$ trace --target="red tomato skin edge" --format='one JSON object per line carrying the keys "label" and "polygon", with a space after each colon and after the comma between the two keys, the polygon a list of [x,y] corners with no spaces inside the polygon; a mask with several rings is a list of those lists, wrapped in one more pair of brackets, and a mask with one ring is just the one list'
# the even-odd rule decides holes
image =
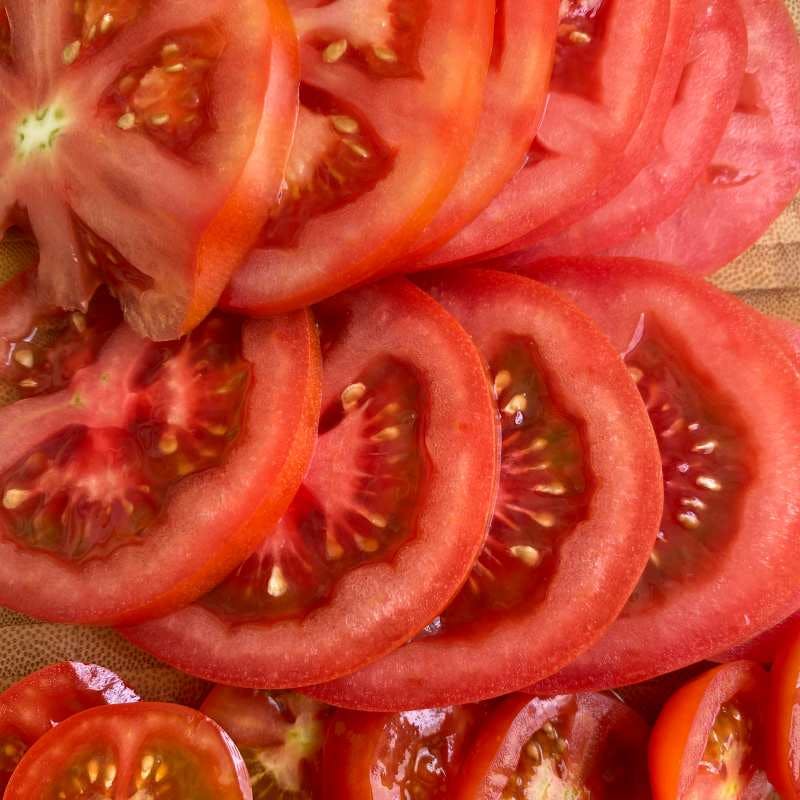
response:
{"label": "red tomato skin edge", "polygon": [[682,800],[695,778],[698,765],[706,746],[708,737],[721,705],[740,692],[757,690],[766,680],[766,674],[759,664],[748,661],[737,661],[714,668],[686,684],[674,693],[665,704],[653,728],[649,744],[648,757],[653,800]]}
{"label": "red tomato skin edge", "polygon": [[248,161],[235,188],[205,232],[198,245],[196,261],[197,274],[203,278],[194,285],[196,290],[187,309],[181,334],[188,333],[199,324],[216,304],[245,253],[256,240],[265,219],[264,186],[274,187],[274,201],[278,197],[295,130],[295,124],[286,125],[287,117],[296,119],[299,107],[298,89],[300,74],[299,48],[293,20],[284,0],[265,0],[272,20],[272,35],[268,85],[265,95],[264,110],[253,149],[259,156]]}
{"label": "red tomato skin edge", "polygon": [[798,767],[798,753],[800,749],[800,728],[795,724],[798,684],[800,680],[800,623],[795,622],[790,628],[782,644],[778,648],[771,671],[767,707],[766,746],[766,766],[769,779],[784,800],[793,800],[799,797],[800,774],[795,778],[794,769]]}

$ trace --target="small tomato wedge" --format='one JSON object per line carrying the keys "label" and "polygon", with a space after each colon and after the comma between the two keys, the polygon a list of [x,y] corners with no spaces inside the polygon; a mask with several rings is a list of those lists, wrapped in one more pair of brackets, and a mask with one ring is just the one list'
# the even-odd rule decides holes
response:
{"label": "small tomato wedge", "polygon": [[44,736],[26,753],[14,773],[4,795],[4,800],[29,800],[33,798],[133,800],[152,798],[169,800],[253,800],[246,769],[238,751],[226,733],[214,722],[199,712],[182,706],[160,703],[136,703],[99,707],[74,715]]}
{"label": "small tomato wedge", "polygon": [[300,114],[282,196],[260,233],[256,247],[233,278],[224,300],[228,307],[259,315],[298,308],[332,295],[369,277],[402,255],[442,205],[465,167],[480,114],[492,43],[494,0],[334,0],[322,3],[309,0],[289,0],[301,47]]}
{"label": "small tomato wedge", "polygon": [[774,625],[800,606],[798,535],[800,523],[800,379],[788,349],[756,310],[679,269],[631,259],[567,259],[529,265],[521,270],[564,293],[596,320],[621,354],[645,402],[661,449],[665,502],[659,535],[646,569],[625,609],[599,642],[560,673],[536,686],[542,692],[608,688],[644,680],[709,657]]}
{"label": "small tomato wedge", "polygon": [[609,255],[651,258],[682,266],[702,275],[711,273],[726,264],[753,244],[800,190],[800,42],[784,0],[740,0],[747,28],[748,52],[744,79],[735,109],[721,141],[709,163],[680,207],[670,216],[609,251]]}
{"label": "small tomato wedge", "polygon": [[441,708],[410,711],[393,714],[371,714],[338,710],[330,722],[324,748],[324,764],[325,784],[321,800],[447,800],[453,798],[458,772],[468,754],[470,744],[485,717],[485,710],[478,706],[453,706]]}
{"label": "small tomato wedge", "polygon": [[628,175],[623,189],[607,194],[604,201],[576,220],[565,230],[533,243],[528,253],[535,258],[555,256],[585,256],[600,253],[623,243],[677,210],[709,163],[721,139],[739,97],[747,56],[747,35],[743,15],[738,3],[721,0],[701,1],[702,9],[695,15],[695,26],[673,102],[667,105],[668,116],[657,137],[651,136],[647,142],[648,161],[633,179]]}
{"label": "small tomato wedge", "polygon": [[779,800],[766,777],[763,767],[763,713],[767,676],[761,667],[753,662],[739,661],[712,669],[678,689],[666,703],[653,728],[649,746],[649,760],[653,800]]}
{"label": "small tomato wedge", "polygon": [[489,206],[474,221],[450,240],[435,256],[438,264],[461,260],[501,248],[517,240],[583,202],[600,182],[618,166],[646,108],[663,50],[671,4],[657,0],[565,0],[561,4],[561,19],[556,47],[555,64],[543,120],[530,147],[526,164],[511,180]]}
{"label": "small tomato wedge", "polygon": [[319,347],[312,319],[306,311],[254,323],[215,313],[183,340],[164,344],[142,339],[120,320],[119,306],[101,291],[85,313],[41,310],[34,301],[0,310],[0,387],[7,403],[0,412],[0,604],[51,622],[121,623],[170,611],[206,592],[254,546],[287,508],[310,458],[319,406]]}
{"label": "small tomato wedge", "polygon": [[293,126],[297,84],[285,74],[295,61],[274,56],[272,50],[290,52],[297,46],[281,0],[182,0],[167,4],[133,0],[50,0],[32,5],[24,0],[5,0],[0,6],[6,36],[0,50],[0,131],[0,233],[14,223],[30,229],[40,246],[39,291],[45,303],[84,311],[98,283],[107,283],[122,302],[129,324],[154,339],[174,339],[191,329],[212,309],[236,266],[254,240],[278,193]]}
{"label": "small tomato wedge", "polygon": [[302,487],[275,530],[264,529],[263,543],[218,586],[189,608],[123,632],[137,645],[186,672],[222,683],[263,688],[291,688],[334,679],[386,654],[412,638],[447,605],[463,584],[484,541],[496,498],[499,462],[496,406],[481,357],[466,332],[432,299],[405,280],[394,280],[338,295],[316,309],[323,352],[323,400],[317,447]]}
{"label": "small tomato wedge", "polygon": [[636,713],[615,699],[601,695],[588,694],[538,699],[515,695],[495,707],[481,724],[475,741],[464,760],[455,791],[449,796],[456,800],[539,800],[545,798],[587,800],[649,800],[646,751],[648,726]]}
{"label": "small tomato wedge", "polygon": [[137,702],[139,698],[116,674],[99,666],[73,662],[64,662],[44,668],[13,685],[0,695],[0,793],[4,790],[14,770],[27,750],[53,727],[79,712],[100,705]]}
{"label": "small tomato wedge", "polygon": [[201,706],[201,711],[216,722],[230,735],[240,752],[247,768],[253,793],[253,800],[317,800],[321,795],[324,781],[321,768],[322,752],[327,720],[331,712],[329,708],[301,694],[290,692],[272,692],[216,686]]}
{"label": "small tomato wedge", "polygon": [[566,664],[595,641],[620,612],[647,562],[661,519],[663,491],[659,453],[643,404],[618,356],[598,328],[575,307],[548,288],[521,277],[479,269],[426,275],[419,283],[468,330],[486,362],[494,384],[496,409],[503,422],[499,496],[488,538],[465,586],[445,611],[436,616],[417,639],[353,675],[313,689],[314,695],[335,705],[370,710],[398,710],[477,701],[526,687],[531,676],[545,677]]}

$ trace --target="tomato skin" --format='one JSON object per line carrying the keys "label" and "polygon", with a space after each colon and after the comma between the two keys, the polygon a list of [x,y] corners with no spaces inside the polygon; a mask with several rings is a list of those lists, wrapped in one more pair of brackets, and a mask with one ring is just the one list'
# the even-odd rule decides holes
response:
{"label": "tomato skin", "polygon": [[797,722],[798,688],[800,684],[800,626],[794,619],[777,649],[774,662],[770,671],[766,734],[767,742],[767,772],[771,781],[784,800],[793,800],[800,797],[800,762],[798,758],[798,741],[800,733]]}
{"label": "tomato skin", "polygon": [[767,679],[765,671],[755,662],[740,661],[714,668],[680,688],[666,703],[654,726],[649,743],[649,763],[653,800],[683,800],[696,778],[698,767],[706,747],[709,735],[721,706],[738,695],[749,696],[757,713]]}

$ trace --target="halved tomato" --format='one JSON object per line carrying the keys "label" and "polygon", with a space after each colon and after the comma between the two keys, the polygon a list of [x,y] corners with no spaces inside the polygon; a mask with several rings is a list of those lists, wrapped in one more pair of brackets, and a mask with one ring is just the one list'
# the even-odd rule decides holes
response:
{"label": "halved tomato", "polygon": [[669,115],[663,128],[648,141],[649,161],[619,193],[606,195],[603,202],[575,221],[567,229],[534,243],[529,251],[530,257],[593,255],[624,242],[669,215],[678,208],[709,163],[721,139],[739,97],[747,55],[747,34],[739,3],[724,0],[701,1],[702,9],[696,16],[692,41],[685,59],[678,92],[672,103],[666,106]]}
{"label": "halved tomato", "polygon": [[616,168],[645,111],[664,46],[670,5],[662,0],[562,0],[555,65],[543,120],[529,151],[527,163],[480,216],[447,243],[435,256],[436,264],[460,260],[501,248],[565,213],[586,199],[598,184]]}
{"label": "halved tomato", "polygon": [[445,203],[401,262],[407,267],[416,270],[440,263],[438,254],[426,256],[476,218],[522,167],[541,120],[551,75],[559,16],[559,0],[496,0],[494,43],[482,111],[469,160],[456,185],[450,193]]}
{"label": "halved tomato", "polygon": [[783,0],[740,0],[747,28],[748,52],[744,80],[736,107],[717,150],[681,206],[667,218],[659,217],[657,223],[627,242],[614,247],[608,254],[659,259],[688,268],[699,274],[708,274],[723,266],[753,244],[800,190],[800,44],[795,27]]}
{"label": "halved tomato", "polygon": [[554,260],[520,268],[525,275],[542,280],[570,297],[598,322],[622,356],[646,403],[661,449],[665,489],[665,508],[658,539],[646,571],[624,611],[600,641],[559,674],[539,684],[537,691],[568,691],[577,688],[607,688],[643,680],[708,657],[769,627],[800,606],[800,552],[796,546],[800,525],[800,379],[786,346],[772,335],[762,316],[736,299],[678,269],[630,259]]}
{"label": "halved tomato", "polygon": [[636,713],[618,701],[606,696],[589,694],[538,699],[518,695],[509,698],[495,709],[482,724],[475,742],[464,759],[455,791],[449,796],[456,800],[521,800],[550,798],[584,800],[649,800],[646,751],[648,726]]}
{"label": "halved tomato", "polygon": [[430,221],[456,183],[468,157],[480,114],[492,42],[494,0],[330,0],[289,0],[301,44],[300,115],[282,197],[261,232],[257,246],[234,277],[224,300],[228,307],[260,314],[297,308],[329,296],[370,276],[398,257]]}
{"label": "halved tomato", "polygon": [[226,733],[214,722],[199,712],[182,706],[160,703],[135,703],[99,707],[74,715],[41,738],[22,758],[8,785],[3,800],[30,800],[35,797],[62,800],[101,798],[112,800],[144,800],[148,798],[173,800],[253,800],[243,759]]}
{"label": "halved tomato", "polygon": [[779,800],[764,773],[763,709],[767,678],[762,668],[753,662],[739,661],[712,669],[682,687],[669,699],[654,725],[649,746],[649,760],[653,800],[717,800],[723,798],[734,800]]}
{"label": "halved tomato", "polygon": [[274,531],[265,529],[262,545],[201,601],[168,617],[122,631],[137,645],[188,673],[229,684],[268,688],[290,688],[338,678],[407,642],[444,608],[463,584],[484,541],[496,498],[499,454],[496,406],[481,358],[466,332],[437,303],[409,283],[398,279],[337,296],[317,309],[323,352],[323,406],[316,452],[302,489]]}
{"label": "halved tomato", "polygon": [[658,530],[663,494],[658,448],[643,404],[617,354],[597,327],[572,305],[547,288],[521,277],[488,271],[468,270],[424,276],[420,284],[466,327],[490,367],[503,434],[500,492],[488,540],[462,591],[417,639],[352,676],[312,689],[315,696],[339,706],[375,710],[419,708],[480,700],[521,688],[556,671],[590,646],[615,619],[644,569]]}
{"label": "halved tomato", "polygon": [[216,722],[230,735],[237,746],[248,770],[254,800],[315,800],[321,797],[324,785],[322,771],[322,748],[325,737],[326,725],[331,709],[301,694],[290,692],[272,692],[216,686],[201,705],[201,711]]}
{"label": "halved tomato", "polygon": [[468,755],[470,744],[483,722],[487,711],[479,706],[454,706],[441,708],[410,711],[393,714],[370,714],[339,710],[331,719],[324,747],[323,767],[325,777],[322,800],[446,800],[453,798],[458,772]]}
{"label": "halved tomato", "polygon": [[0,125],[0,233],[14,223],[30,228],[40,247],[39,289],[45,303],[84,311],[98,283],[108,283],[123,304],[130,325],[154,339],[173,339],[195,326],[215,304],[235,267],[255,238],[277,196],[293,126],[296,78],[291,56],[270,55],[272,50],[289,53],[296,44],[281,0],[194,0],[164,4],[135,0],[50,0],[33,6],[24,0],[5,0],[0,5],[5,34],[0,33]]}
{"label": "halved tomato", "polygon": [[319,405],[319,349],[312,319],[307,312],[251,323],[217,313],[182,341],[159,344],[140,338],[119,320],[119,308],[106,294],[98,293],[85,314],[42,311],[27,303],[25,313],[0,312],[0,385],[7,404],[0,411],[0,605],[53,621],[104,623],[130,621],[170,611],[207,591],[256,545],[288,506],[310,459]]}
{"label": "halved tomato", "polygon": [[796,617],[787,628],[777,650],[777,654],[770,673],[766,725],[766,763],[768,775],[784,800],[796,800],[800,795],[800,718],[797,711],[800,700],[800,629]]}
{"label": "halved tomato", "polygon": [[44,668],[10,687],[0,695],[0,795],[5,788],[13,772],[26,751],[53,727],[79,712],[100,705],[137,702],[139,698],[116,674],[98,666],[74,662],[64,662]]}

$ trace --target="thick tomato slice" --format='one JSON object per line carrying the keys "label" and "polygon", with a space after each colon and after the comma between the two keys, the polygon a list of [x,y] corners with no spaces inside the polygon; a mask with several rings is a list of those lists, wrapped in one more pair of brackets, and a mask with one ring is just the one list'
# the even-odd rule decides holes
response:
{"label": "thick tomato slice", "polygon": [[499,463],[496,406],[481,358],[465,331],[427,295],[401,279],[337,296],[317,309],[323,349],[323,404],[317,448],[302,489],[274,531],[267,531],[262,545],[209,594],[189,608],[124,632],[135,644],[191,674],[230,684],[284,689],[326,681],[348,673],[405,643],[434,618],[459,590],[483,544],[495,501]]}
{"label": "thick tomato slice", "polygon": [[[490,271],[467,270],[427,276],[420,282],[471,334],[490,370],[502,423],[502,458],[499,496],[488,540],[462,591],[416,640],[357,673],[312,691],[323,700],[354,708],[388,710],[429,707],[484,699],[527,686],[530,678],[550,675],[592,644],[619,613],[644,568],[658,530],[663,494],[658,448],[643,405],[618,356],[597,327],[576,308],[549,289],[524,278]],[[603,602],[594,599],[602,586]]]}
{"label": "thick tomato slice", "polygon": [[324,747],[323,767],[325,779],[322,800],[447,800],[453,797],[458,772],[469,752],[469,747],[486,714],[480,706],[451,706],[434,709],[426,709],[389,714],[370,714],[339,710],[330,721]]}
{"label": "thick tomato slice", "polygon": [[544,116],[529,151],[526,165],[474,221],[454,237],[434,256],[437,263],[461,260],[505,246],[580,204],[623,158],[625,148],[641,120],[650,95],[665,40],[670,4],[657,0],[564,0],[556,50],[556,59]]}
{"label": "thick tomato slice", "polygon": [[260,313],[297,308],[329,296],[370,276],[398,257],[430,221],[456,183],[468,157],[480,115],[492,41],[494,0],[334,0],[322,3],[311,0],[289,0],[301,46],[300,114],[282,197],[259,236],[257,247],[234,277],[224,302],[231,308]]}
{"label": "thick tomato slice", "polygon": [[12,686],[0,695],[0,794],[4,790],[15,768],[26,751],[54,726],[83,710],[101,705],[136,702],[139,698],[117,675],[101,667],[74,662],[64,662],[44,668]]}
{"label": "thick tomato slice", "polygon": [[574,221],[567,229],[534,243],[529,251],[531,257],[592,255],[597,254],[624,242],[674,212],[690,192],[693,185],[707,167],[722,137],[739,96],[747,55],[747,35],[741,9],[737,3],[723,0],[702,3],[702,11],[695,16],[695,27],[674,102],[666,106],[669,114],[663,129],[648,141],[648,162],[622,190],[605,195],[604,201]]}
{"label": "thick tomato slice", "polygon": [[24,0],[3,0],[0,16],[7,23],[5,47],[0,47],[0,123],[4,143],[0,148],[0,232],[15,222],[31,229],[40,246],[39,290],[47,304],[84,310],[98,283],[108,283],[123,304],[130,325],[154,339],[173,339],[197,324],[215,304],[235,267],[255,238],[277,195],[292,131],[296,84],[285,72],[294,68],[290,54],[295,46],[290,22],[279,0],[205,0],[165,4],[134,0],[49,0],[32,5]]}
{"label": "thick tomato slice", "polygon": [[480,725],[480,731],[464,760],[454,792],[448,796],[456,800],[523,800],[545,798],[579,800],[649,800],[646,751],[648,726],[636,713],[618,701],[606,696],[588,694],[538,699],[517,695],[510,697],[494,709]]}
{"label": "thick tomato slice", "polygon": [[539,684],[539,691],[606,688],[643,680],[708,657],[773,625],[800,605],[797,577],[800,559],[796,543],[800,530],[800,381],[786,345],[774,337],[758,312],[702,281],[663,265],[629,259],[543,261],[520,269],[527,275],[542,280],[570,297],[601,325],[623,357],[646,403],[661,449],[665,488],[664,517],[650,562],[625,610],[597,644],[559,674]]}
{"label": "thick tomato slice", "polygon": [[253,323],[214,314],[183,341],[159,344],[141,338],[120,321],[116,303],[100,293],[85,314],[29,310],[22,314],[0,312],[0,385],[7,404],[0,409],[0,605],[53,621],[104,623],[130,621],[170,611],[207,591],[255,546],[288,506],[310,458],[319,406],[319,349],[312,319],[306,312]]}
{"label": "thick tomato slice", "polygon": [[783,637],[777,648],[777,654],[770,673],[766,727],[766,759],[768,775],[784,800],[796,800],[800,795],[800,719],[797,714],[800,701],[800,627],[796,618],[787,627]]}
{"label": "thick tomato slice", "polygon": [[423,257],[445,242],[478,216],[522,166],[540,123],[551,75],[559,16],[559,0],[496,0],[494,43],[480,121],[467,165],[445,203],[401,262],[414,270],[441,263],[438,254]]}
{"label": "thick tomato slice", "polygon": [[242,758],[226,733],[214,722],[199,712],[182,706],[159,703],[135,703],[94,708],[72,716],[40,739],[21,760],[9,783],[3,800],[30,800],[35,797],[62,800],[93,798],[113,800],[190,800],[252,800],[252,794]]}
{"label": "thick tomato slice", "polygon": [[767,678],[762,668],[753,662],[739,661],[712,669],[683,686],[670,697],[654,725],[649,746],[649,760],[653,800],[779,800],[764,774],[763,731],[763,709]]}
{"label": "thick tomato slice", "polygon": [[301,694],[290,692],[272,692],[216,686],[201,705],[201,711],[220,725],[233,739],[241,754],[247,768],[253,793],[253,800],[318,800],[323,789],[322,750],[327,722],[331,709]]}
{"label": "thick tomato slice", "polygon": [[783,0],[740,0],[747,28],[748,53],[744,79],[735,109],[716,152],[678,209],[632,239],[609,250],[609,254],[657,259],[685,267],[700,274],[708,274],[723,266],[755,242],[800,190],[800,45],[794,25]]}

